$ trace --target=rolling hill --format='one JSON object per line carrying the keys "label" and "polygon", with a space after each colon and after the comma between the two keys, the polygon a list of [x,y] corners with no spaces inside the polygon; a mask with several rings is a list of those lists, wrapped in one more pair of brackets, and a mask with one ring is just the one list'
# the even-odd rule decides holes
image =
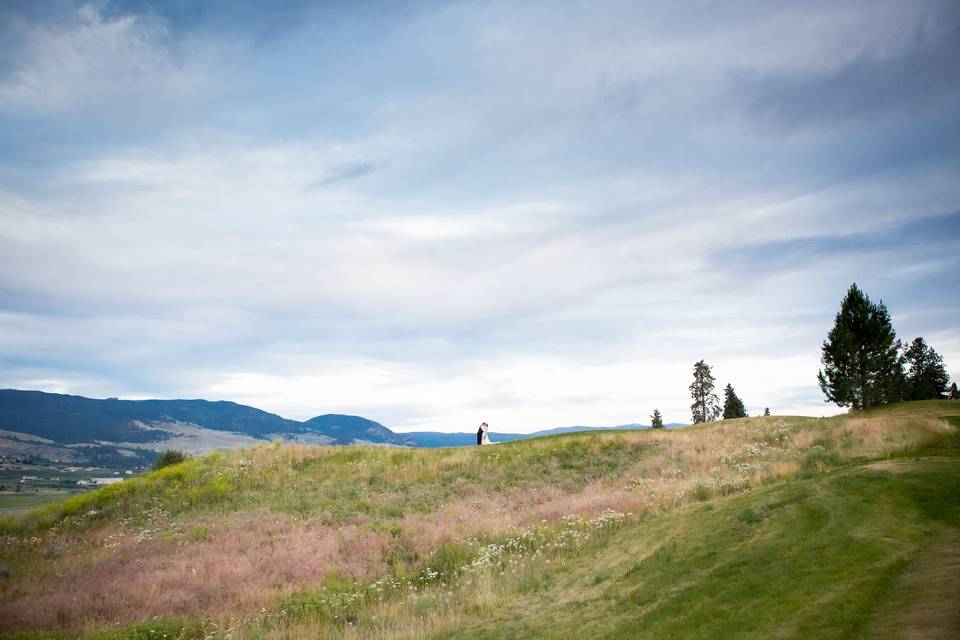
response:
{"label": "rolling hill", "polygon": [[0,636],[23,638],[443,638],[831,638],[958,637],[960,584],[960,402],[905,403],[861,414],[824,419],[777,416],[724,421],[673,431],[630,430],[560,434],[481,448],[403,449],[365,446],[319,447],[275,443],[214,453],[0,521]]}
{"label": "rolling hill", "polygon": [[[476,432],[455,432],[415,431],[402,434],[411,438],[418,447],[448,447],[476,445]],[[565,433],[599,431],[648,429],[650,425],[632,424],[607,427],[575,426],[539,430],[528,434],[512,433],[490,432],[490,437],[493,442],[505,442]],[[681,423],[671,423],[664,426],[669,429],[689,426]]]}
{"label": "rolling hill", "polygon": [[[191,454],[205,454],[216,449],[252,446],[277,438],[292,443],[327,445],[374,444],[419,447],[475,446],[475,433],[414,432],[398,433],[379,423],[360,416],[324,414],[302,422],[288,419],[256,408],[227,401],[189,400],[145,400],[93,399],[80,396],[21,390],[0,390],[0,456],[33,461],[130,467],[150,464],[158,452],[168,448],[178,449]],[[576,431],[647,428],[642,425],[631,424],[612,427],[564,427],[527,434],[492,433],[493,440],[502,442]],[[670,424],[668,428],[684,425]]]}
{"label": "rolling hill", "polygon": [[8,389],[0,391],[0,453],[52,461],[75,462],[97,461],[130,465],[152,460],[156,452],[168,448],[180,449],[193,454],[203,454],[218,448],[250,446],[277,438],[287,441],[315,444],[345,444],[362,443],[413,446],[412,440],[377,423],[360,417],[328,414],[303,422],[294,421],[251,407],[227,401],[187,400],[140,400],[94,399],[70,395]]}

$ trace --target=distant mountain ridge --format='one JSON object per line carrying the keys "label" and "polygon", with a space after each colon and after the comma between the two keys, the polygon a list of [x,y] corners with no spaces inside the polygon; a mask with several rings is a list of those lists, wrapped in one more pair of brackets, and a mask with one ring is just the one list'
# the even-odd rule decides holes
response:
{"label": "distant mountain ridge", "polygon": [[404,434],[398,434],[381,424],[369,419],[358,416],[335,414],[325,414],[308,420],[301,424],[309,431],[315,431],[332,438],[335,444],[350,444],[356,440],[361,440],[408,446],[414,446],[413,442]]}
{"label": "distant mountain ridge", "polygon": [[279,437],[284,441],[337,445],[361,443],[403,446],[416,446],[413,440],[404,434],[397,434],[377,422],[357,416],[325,414],[304,422],[295,421],[252,407],[228,401],[186,400],[145,400],[93,399],[80,396],[33,391],[0,389],[0,457],[30,456],[67,461],[133,464],[148,461],[165,448],[179,448],[192,453],[205,453],[216,448],[252,445]]}
{"label": "distant mountain ridge", "polygon": [[[428,448],[465,446],[476,445],[476,433],[464,432],[451,433],[427,431],[416,431],[402,434],[410,437],[415,442],[416,446]],[[561,427],[542,430],[526,434],[490,432],[490,439],[494,442],[504,442],[572,432],[647,429],[652,428],[648,425],[632,423],[623,425],[605,427],[577,426]],[[669,423],[664,426],[669,429],[689,426],[682,423]]]}
{"label": "distant mountain ridge", "polygon": [[[448,447],[476,445],[476,432],[449,433],[429,431],[398,433],[379,423],[360,416],[327,413],[301,422],[230,401],[186,400],[122,400],[115,398],[99,399],[29,390],[0,389],[0,460],[32,460],[120,466],[137,466],[151,463],[159,451],[172,447],[193,454],[203,454],[218,448],[250,447],[278,438],[286,442],[322,445],[370,444],[415,447]],[[528,434],[491,432],[492,441],[503,442],[568,432],[650,428],[645,425],[630,424],[610,427],[573,426],[542,430]],[[671,423],[668,427],[685,426]]]}

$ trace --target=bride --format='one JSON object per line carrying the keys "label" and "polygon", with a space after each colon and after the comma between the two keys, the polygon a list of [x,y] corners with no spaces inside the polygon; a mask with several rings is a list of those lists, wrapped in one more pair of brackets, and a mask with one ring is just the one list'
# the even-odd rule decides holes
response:
{"label": "bride", "polygon": [[489,426],[485,421],[480,426],[478,433],[478,445],[490,445],[495,443],[491,442],[489,438]]}

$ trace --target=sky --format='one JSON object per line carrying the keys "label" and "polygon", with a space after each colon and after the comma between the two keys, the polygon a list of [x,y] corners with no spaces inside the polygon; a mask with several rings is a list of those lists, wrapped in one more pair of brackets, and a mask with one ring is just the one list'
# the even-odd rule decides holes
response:
{"label": "sky", "polygon": [[526,432],[558,426],[647,423],[656,407],[667,422],[689,422],[692,365],[701,358],[713,367],[718,390],[730,382],[752,413],[830,415],[845,410],[825,402],[816,380],[822,343],[850,283],[887,305],[899,338],[922,336],[943,356],[952,379],[960,379],[960,8],[956,1],[771,2],[443,2],[55,1],[0,1],[0,386],[104,397],[233,400],[298,420],[329,412],[363,415],[397,430],[471,431],[484,420],[496,431]]}

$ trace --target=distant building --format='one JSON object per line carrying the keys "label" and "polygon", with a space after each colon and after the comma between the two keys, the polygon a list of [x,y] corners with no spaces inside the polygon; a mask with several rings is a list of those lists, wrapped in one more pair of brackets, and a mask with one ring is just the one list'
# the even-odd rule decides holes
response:
{"label": "distant building", "polygon": [[96,486],[105,485],[122,482],[124,478],[116,477],[97,477],[93,478],[77,481],[77,486]]}

